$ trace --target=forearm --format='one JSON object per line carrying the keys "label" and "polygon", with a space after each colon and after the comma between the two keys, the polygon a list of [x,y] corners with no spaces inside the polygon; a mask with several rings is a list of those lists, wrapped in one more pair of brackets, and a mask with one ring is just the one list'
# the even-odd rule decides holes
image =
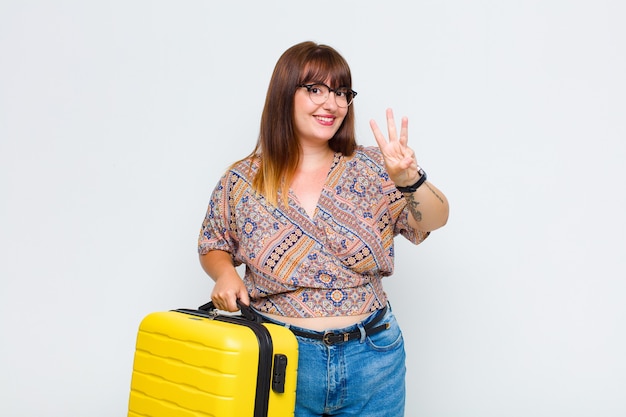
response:
{"label": "forearm", "polygon": [[446,196],[430,182],[426,181],[415,192],[408,192],[403,194],[407,202],[410,215],[408,219],[411,227],[424,232],[429,232],[437,229],[445,225],[448,219],[449,211],[449,206]]}
{"label": "forearm", "polygon": [[207,253],[199,256],[200,262],[203,269],[216,283],[220,277],[227,276],[231,276],[234,274],[238,276],[237,272],[233,263],[232,256],[228,252],[220,250],[212,250]]}

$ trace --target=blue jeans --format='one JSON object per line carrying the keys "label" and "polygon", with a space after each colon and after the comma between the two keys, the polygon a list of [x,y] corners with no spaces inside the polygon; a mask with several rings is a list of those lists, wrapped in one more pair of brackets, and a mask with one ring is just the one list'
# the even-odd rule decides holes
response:
{"label": "blue jeans", "polygon": [[368,417],[403,417],[405,402],[405,354],[403,336],[394,315],[389,307],[384,317],[377,325],[389,323],[389,328],[371,336],[365,336],[363,327],[375,317],[376,312],[362,322],[336,331],[349,332],[360,328],[362,335],[361,339],[327,346],[323,341],[297,336],[299,344],[299,360],[296,401],[295,417],[351,416]]}

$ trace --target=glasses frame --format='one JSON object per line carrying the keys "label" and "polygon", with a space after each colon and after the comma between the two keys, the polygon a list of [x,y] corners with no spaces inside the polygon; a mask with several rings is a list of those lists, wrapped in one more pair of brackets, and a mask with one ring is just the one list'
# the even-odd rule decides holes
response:
{"label": "glasses frame", "polygon": [[[349,107],[353,102],[358,93],[350,88],[345,87],[341,87],[334,89],[325,84],[326,83],[317,82],[316,83],[304,84],[299,84],[297,88],[306,88],[308,93],[309,93],[309,97],[313,103],[320,105],[325,103],[329,98],[331,92],[335,94],[335,100],[337,99],[336,95],[336,91],[339,89],[346,88],[347,90],[346,94],[350,94],[351,98],[346,107],[345,108]],[[329,91],[328,95],[324,101],[320,103],[315,103],[311,97],[311,89],[315,86],[322,86],[326,87]],[[337,105],[340,107],[338,102],[336,101]]]}

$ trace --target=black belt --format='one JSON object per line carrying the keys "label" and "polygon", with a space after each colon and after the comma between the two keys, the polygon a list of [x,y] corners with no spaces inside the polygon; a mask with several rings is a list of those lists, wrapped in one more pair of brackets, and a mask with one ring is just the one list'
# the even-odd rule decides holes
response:
{"label": "black belt", "polygon": [[[357,340],[361,338],[361,333],[360,329],[349,332],[334,332],[330,330],[322,334],[320,333],[309,332],[290,328],[291,331],[297,336],[323,341],[327,345],[332,345],[347,342],[353,340]],[[364,326],[365,334],[368,335],[373,335],[389,328],[391,324],[387,323],[377,326],[376,326],[384,317],[387,309],[387,306],[381,309],[373,320]]]}

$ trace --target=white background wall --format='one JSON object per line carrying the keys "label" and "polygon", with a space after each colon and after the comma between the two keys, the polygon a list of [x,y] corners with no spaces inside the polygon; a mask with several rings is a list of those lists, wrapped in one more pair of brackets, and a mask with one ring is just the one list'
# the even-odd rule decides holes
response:
{"label": "white background wall", "polygon": [[375,144],[367,123],[373,117],[383,124],[386,106],[410,118],[410,141],[430,179],[448,195],[452,207],[449,224],[417,248],[398,238],[397,274],[385,284],[405,333],[409,367],[407,416],[446,417],[626,416],[626,270],[624,164],[626,157],[626,3],[619,0],[431,1],[142,1],[2,0],[0,10],[0,416],[108,417],[125,415],[136,330],[141,318],[150,311],[196,306],[208,300],[212,285],[197,263],[196,238],[211,191],[227,164],[249,152],[255,143],[265,91],[276,60],[287,47],[306,39],[334,45],[348,60],[353,70],[359,140],[363,144]]}

